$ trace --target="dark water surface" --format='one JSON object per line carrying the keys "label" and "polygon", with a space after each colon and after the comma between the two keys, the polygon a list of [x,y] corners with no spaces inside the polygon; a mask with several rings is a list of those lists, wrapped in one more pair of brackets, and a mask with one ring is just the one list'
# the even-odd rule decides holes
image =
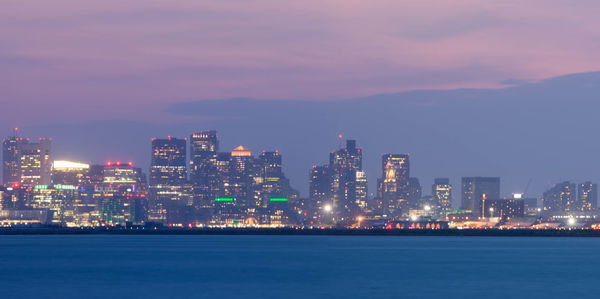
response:
{"label": "dark water surface", "polygon": [[98,235],[58,236],[0,236],[0,298],[290,298],[460,298],[471,297],[494,298],[600,298],[600,238],[484,237],[312,236],[254,236]]}

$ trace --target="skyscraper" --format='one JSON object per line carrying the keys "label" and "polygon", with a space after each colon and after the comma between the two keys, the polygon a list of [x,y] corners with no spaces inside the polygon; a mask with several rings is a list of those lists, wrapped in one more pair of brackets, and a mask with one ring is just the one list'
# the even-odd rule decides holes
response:
{"label": "skyscraper", "polygon": [[314,165],[309,173],[309,202],[308,207],[311,214],[312,221],[316,223],[320,222],[327,212],[328,214],[333,204],[331,189],[331,171],[329,165],[318,166]]}
{"label": "skyscraper", "polygon": [[410,171],[409,154],[384,154],[382,157],[382,177],[379,182],[379,199],[381,202],[382,215],[394,218],[408,215],[409,209],[409,201]]}
{"label": "skyscraper", "polygon": [[360,213],[360,205],[366,201],[366,175],[362,170],[362,149],[356,147],[356,140],[346,140],[346,148],[331,152],[329,167],[332,175],[331,182],[333,215],[340,220],[353,220],[353,217]]}
{"label": "skyscraper", "polygon": [[209,206],[215,198],[215,185],[219,181],[216,167],[217,159],[217,155],[219,147],[217,132],[213,130],[209,131],[201,131],[190,135],[190,180],[193,186],[194,192],[194,196],[201,206]]}
{"label": "skyscraper", "polygon": [[22,185],[28,187],[32,187],[36,185],[48,185],[51,181],[51,170],[52,166],[51,153],[51,139],[45,138],[41,138],[38,143],[25,143],[21,144],[20,155],[20,167],[21,171],[20,176]]}
{"label": "skyscraper", "polygon": [[54,161],[52,165],[52,184],[69,185],[78,186],[82,186],[90,183],[90,178],[89,174],[90,166],[89,164],[80,163],[68,161]]}
{"label": "skyscraper", "polygon": [[415,177],[410,177],[409,180],[409,184],[408,199],[410,208],[417,209],[422,209],[423,207],[421,203],[420,205],[420,201],[422,196],[422,188],[419,179]]}
{"label": "skyscraper", "polygon": [[263,151],[258,157],[255,162],[255,173],[253,177],[254,183],[255,200],[258,206],[266,207],[270,203],[270,198],[287,198],[285,199],[297,198],[298,192],[291,187],[289,180],[284,175],[282,169],[282,158],[278,150],[274,151]]}
{"label": "skyscraper", "polygon": [[452,199],[452,187],[449,182],[449,178],[435,178],[432,187],[432,192],[433,200],[438,204],[441,209],[451,209],[452,205],[451,201]]}
{"label": "skyscraper", "polygon": [[170,137],[166,139],[152,139],[152,153],[149,182],[150,194],[152,200],[151,207],[152,211],[166,209],[167,215],[167,219],[169,223],[181,223],[186,222],[182,215],[187,213],[183,211],[186,207],[191,205],[190,192],[186,187],[187,179],[186,152],[187,139],[180,139]]}
{"label": "skyscraper", "polygon": [[7,185],[20,184],[21,180],[21,164],[20,160],[22,145],[29,142],[27,141],[29,140],[18,137],[18,130],[19,129],[15,128],[14,135],[3,140],[3,183]]}
{"label": "skyscraper", "polygon": [[187,181],[186,152],[186,139],[179,139],[170,137],[166,139],[152,139],[152,152],[150,173],[149,184],[151,188],[154,188],[162,186],[180,186]]}
{"label": "skyscraper", "polygon": [[469,210],[476,215],[482,216],[482,210],[481,212],[482,205],[481,201],[488,199],[500,199],[500,178],[496,177],[462,177],[462,194],[461,209]]}
{"label": "skyscraper", "polygon": [[580,184],[578,184],[578,192],[577,201],[578,209],[583,212],[590,212],[596,210],[597,206],[598,195],[597,190],[597,184],[588,181]]}
{"label": "skyscraper", "polygon": [[543,193],[543,197],[542,199],[543,205],[543,209],[545,213],[554,214],[560,214],[566,212],[571,212],[576,211],[576,188],[577,188],[576,184],[573,184],[568,181],[555,184],[552,188]]}

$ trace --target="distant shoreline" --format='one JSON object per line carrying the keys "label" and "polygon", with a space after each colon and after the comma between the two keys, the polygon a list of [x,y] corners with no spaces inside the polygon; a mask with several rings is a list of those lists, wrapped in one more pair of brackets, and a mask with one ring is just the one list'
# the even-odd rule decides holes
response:
{"label": "distant shoreline", "polygon": [[444,229],[434,230],[426,229],[422,230],[414,229],[403,230],[395,229],[305,229],[283,228],[202,228],[189,229],[177,228],[86,228],[82,229],[78,228],[0,228],[0,235],[126,235],[290,235],[313,236],[453,236],[476,237],[600,237],[600,230],[555,230],[519,229],[511,230],[489,229]]}

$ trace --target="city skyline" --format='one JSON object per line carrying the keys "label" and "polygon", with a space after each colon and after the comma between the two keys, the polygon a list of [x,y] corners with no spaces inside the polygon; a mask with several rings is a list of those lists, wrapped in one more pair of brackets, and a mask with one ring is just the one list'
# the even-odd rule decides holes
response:
{"label": "city skyline", "polygon": [[[520,196],[540,197],[534,194],[526,193],[530,186],[532,179],[528,182],[523,192],[515,191],[508,193],[501,193],[501,177],[462,176],[460,182],[453,183],[449,178],[434,177],[431,193],[422,193],[428,188],[422,188],[418,178],[410,175],[410,153],[395,154],[387,153],[381,155],[381,174],[376,180],[376,191],[368,192],[367,182],[375,179],[362,170],[362,147],[357,146],[357,139],[342,139],[343,135],[338,135],[338,147],[330,152],[329,163],[322,166],[314,164],[309,168],[308,193],[300,195],[310,200],[316,193],[312,192],[314,175],[323,175],[335,177],[336,184],[355,191],[333,191],[328,197],[341,197],[343,201],[354,202],[364,208],[366,200],[381,197],[385,202],[387,192],[399,192],[410,195],[414,183],[418,189],[417,200],[427,195],[438,199],[441,205],[449,209],[456,208],[474,211],[481,210],[477,205],[477,198],[487,197],[493,199],[512,198],[516,193]],[[227,153],[226,159],[249,157],[264,159],[277,167],[278,176],[283,176],[283,164],[279,150],[270,151],[262,150],[256,157],[250,149],[239,144],[229,152],[219,152],[220,139],[217,130],[207,130],[191,133],[189,138],[180,138],[169,136],[162,138],[151,137],[151,164],[147,169],[139,168],[150,189],[180,187],[186,184],[206,183],[212,179],[205,174],[222,155]],[[50,176],[55,176],[54,170],[71,169],[122,165],[133,167],[133,162],[122,162],[118,159],[97,163],[52,158],[51,150],[52,138],[41,137],[37,143],[30,138],[19,135],[19,128],[13,128],[13,135],[3,138],[3,147],[2,160],[3,164],[2,180],[7,187],[15,184],[30,188],[37,185],[65,184],[61,182],[51,181]],[[590,194],[593,183],[588,180],[576,187],[572,184],[573,198],[588,197],[597,197],[596,191]],[[390,203],[379,208],[395,210],[392,206],[404,205],[411,208],[415,206],[407,196],[401,200],[405,203]],[[544,190],[545,194],[570,181],[561,180],[553,183],[548,189]],[[598,202],[585,200],[587,209],[595,210]],[[460,186],[461,197],[451,196],[454,186]],[[209,192],[206,186],[196,185],[203,192]],[[211,194],[208,198],[223,197],[218,194]],[[583,185],[587,185],[587,191],[581,194]],[[352,214],[352,207],[347,207],[348,213]],[[572,204],[577,200],[573,199],[566,202]],[[43,162],[36,166],[38,160]],[[562,207],[568,211],[569,207]],[[452,199],[449,203],[443,202]]]}
{"label": "city skyline", "polygon": [[0,253],[0,288],[5,298],[339,298],[450,298],[593,297],[596,292],[597,249],[600,244],[600,137],[600,21],[598,0],[445,0],[425,1],[403,0],[194,0],[92,1],[70,0],[4,0],[0,12]]}

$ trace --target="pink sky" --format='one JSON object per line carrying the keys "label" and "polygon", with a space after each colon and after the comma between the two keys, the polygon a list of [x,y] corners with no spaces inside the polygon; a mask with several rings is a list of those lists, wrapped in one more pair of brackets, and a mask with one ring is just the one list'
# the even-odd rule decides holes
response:
{"label": "pink sky", "polygon": [[[188,0],[158,1],[4,0],[0,13],[0,103],[15,113],[3,116],[0,125],[26,124],[41,121],[35,116],[48,115],[57,121],[115,118],[130,118],[141,120],[157,115],[171,102],[238,97],[269,99],[329,100],[419,89],[478,87],[502,87],[499,82],[509,79],[538,79],[573,73],[600,70],[600,1],[397,1],[312,0],[296,1],[267,0],[217,1]],[[16,118],[24,113],[28,119]]]}

